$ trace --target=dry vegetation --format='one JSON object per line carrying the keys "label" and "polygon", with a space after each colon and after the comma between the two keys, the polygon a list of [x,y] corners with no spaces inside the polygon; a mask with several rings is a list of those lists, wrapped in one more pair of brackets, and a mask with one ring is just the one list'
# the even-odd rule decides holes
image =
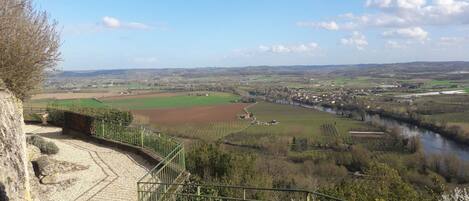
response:
{"label": "dry vegetation", "polygon": [[0,0],[0,76],[7,88],[15,94],[19,98],[23,100],[29,96],[31,91],[40,86],[43,78],[44,71],[56,65],[60,55],[59,50],[60,42],[55,22],[51,22],[46,12],[42,12],[35,10],[29,0]]}

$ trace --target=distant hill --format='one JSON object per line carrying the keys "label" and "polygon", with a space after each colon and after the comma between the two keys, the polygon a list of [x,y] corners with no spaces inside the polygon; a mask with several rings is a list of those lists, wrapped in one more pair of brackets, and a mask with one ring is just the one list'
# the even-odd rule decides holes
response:
{"label": "distant hill", "polygon": [[319,74],[329,74],[349,76],[370,76],[383,75],[406,74],[420,74],[443,73],[463,71],[469,71],[469,62],[457,61],[449,62],[420,62],[400,63],[378,64],[364,64],[342,65],[304,65],[282,66],[258,66],[236,67],[214,67],[192,68],[176,68],[154,69],[122,69],[106,70],[84,71],[63,71],[52,74],[48,77],[57,79],[66,78],[94,78],[98,77],[109,78],[132,79],[138,79],[148,77],[170,76],[193,77],[247,75],[296,75]]}

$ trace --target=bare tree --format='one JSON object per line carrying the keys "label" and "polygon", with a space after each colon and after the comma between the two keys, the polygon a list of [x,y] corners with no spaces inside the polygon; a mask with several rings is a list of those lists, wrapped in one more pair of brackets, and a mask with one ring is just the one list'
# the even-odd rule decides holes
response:
{"label": "bare tree", "polygon": [[59,50],[60,42],[59,35],[56,29],[57,22],[50,20],[46,12],[38,11],[34,9],[30,0],[0,0],[0,79],[3,80],[5,86],[19,98],[23,100],[28,97],[32,91],[41,85],[44,77],[45,70],[53,68],[59,60],[60,54]]}

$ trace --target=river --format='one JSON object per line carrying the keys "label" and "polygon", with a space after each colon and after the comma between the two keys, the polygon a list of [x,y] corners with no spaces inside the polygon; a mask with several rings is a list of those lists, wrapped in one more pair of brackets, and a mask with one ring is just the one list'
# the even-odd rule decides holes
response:
{"label": "river", "polygon": [[[453,154],[460,159],[465,161],[469,161],[469,146],[458,143],[452,140],[448,139],[444,137],[440,134],[426,129],[420,128],[414,125],[378,115],[365,114],[365,122],[373,123],[386,128],[387,129],[399,129],[403,135],[408,137],[417,136],[420,138],[421,143],[423,147],[423,150],[426,155],[435,154]],[[306,108],[313,109],[337,115],[337,111],[333,109],[315,105],[315,106],[308,105],[297,103],[290,103],[282,101],[277,101],[277,103],[286,104],[286,103]]]}

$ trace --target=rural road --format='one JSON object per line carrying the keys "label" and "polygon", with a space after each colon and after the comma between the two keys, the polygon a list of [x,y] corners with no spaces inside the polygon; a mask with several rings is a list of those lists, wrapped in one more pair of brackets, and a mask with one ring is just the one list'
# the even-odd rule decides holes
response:
{"label": "rural road", "polygon": [[118,201],[137,200],[137,181],[152,168],[154,164],[150,164],[141,157],[135,154],[127,152],[114,148],[105,147],[101,145],[68,136],[62,134],[61,128],[35,125],[25,125],[25,132],[29,135],[35,134],[43,137],[47,140],[52,141],[58,146],[60,150],[58,154],[51,156],[57,160],[66,161],[90,167],[88,169],[71,173],[77,180],[65,188],[56,187],[46,193],[47,200],[56,201],[90,201],[94,200],[99,201]]}

